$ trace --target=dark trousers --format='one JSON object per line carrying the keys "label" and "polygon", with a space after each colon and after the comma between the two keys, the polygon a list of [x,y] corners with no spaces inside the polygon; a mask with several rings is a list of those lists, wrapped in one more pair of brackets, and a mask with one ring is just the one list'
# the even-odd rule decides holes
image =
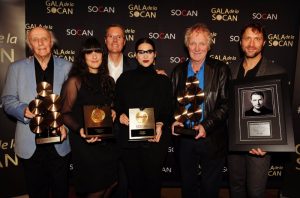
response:
{"label": "dark trousers", "polygon": [[127,172],[129,189],[132,198],[159,198],[161,191],[161,186],[162,168],[165,157],[167,153],[167,147],[163,148],[156,143],[152,143],[151,147],[141,147],[129,149],[123,149],[122,154],[122,159],[124,162],[125,168],[126,174]]}
{"label": "dark trousers", "polygon": [[224,167],[225,157],[215,159],[211,159],[208,155],[207,151],[208,149],[207,143],[205,139],[196,140],[192,139],[187,139],[183,138],[180,140],[179,155],[180,167],[182,183],[182,198],[217,198],[219,195],[219,190],[222,179],[222,170]]}
{"label": "dark trousers", "polygon": [[229,179],[231,198],[262,198],[266,196],[264,195],[268,177],[268,173],[270,164],[270,160],[271,158],[269,154],[263,157],[258,157],[250,154],[244,153],[242,154],[230,154],[228,157],[228,163]]}
{"label": "dark trousers", "polygon": [[53,145],[49,144],[50,145],[38,145],[36,151],[30,159],[21,159],[21,162],[24,168],[25,175],[25,179],[28,193],[30,198],[45,198],[50,197],[50,193],[52,198],[68,198],[69,188],[69,154],[63,157],[59,156],[55,149]]}
{"label": "dark trousers", "polygon": [[127,198],[128,196],[128,181],[123,161],[119,160],[118,165],[118,182],[116,187],[114,187],[111,197],[112,198]]}

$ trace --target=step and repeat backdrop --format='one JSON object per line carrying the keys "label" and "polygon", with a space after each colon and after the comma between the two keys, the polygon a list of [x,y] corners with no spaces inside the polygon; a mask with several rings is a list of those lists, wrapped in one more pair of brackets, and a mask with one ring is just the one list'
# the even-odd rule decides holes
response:
{"label": "step and repeat backdrop", "polygon": [[[41,26],[52,30],[58,39],[58,43],[54,51],[56,55],[72,62],[82,41],[91,36],[95,36],[104,43],[105,28],[111,23],[121,23],[125,28],[127,42],[124,53],[134,59],[134,42],[141,37],[148,37],[154,40],[157,46],[158,56],[156,62],[157,68],[164,69],[169,75],[175,65],[184,61],[188,58],[184,44],[184,32],[186,28],[198,22],[206,23],[212,31],[213,37],[213,46],[209,55],[228,64],[235,62],[240,58],[239,43],[240,39],[239,35],[242,27],[250,21],[260,22],[266,26],[268,38],[264,52],[267,57],[275,62],[284,66],[288,72],[288,77],[291,83],[291,96],[293,93],[295,81],[300,78],[299,63],[297,65],[297,57],[300,17],[300,9],[291,1],[260,1],[256,0],[241,2],[236,0],[230,1],[209,1],[187,0],[183,1],[165,0],[100,0],[70,1],[43,0],[39,1],[21,0],[10,1],[0,0],[0,26],[0,62],[1,68],[0,89],[2,93],[3,84],[9,63],[23,57],[30,55],[29,50],[25,46],[24,36],[27,31],[36,26]],[[0,130],[0,179],[2,184],[7,182],[7,187],[0,187],[0,195],[17,195],[27,192],[21,187],[23,183],[18,184],[13,182],[22,181],[22,174],[14,174],[20,169],[18,160],[13,151],[14,139],[14,122],[1,111]],[[288,176],[293,176],[294,183],[300,182],[300,131],[295,124],[296,142],[296,153],[274,153],[269,173],[269,187],[288,186],[283,173],[288,172]],[[169,155],[162,170],[164,177],[164,186],[179,186],[179,173],[176,158],[176,147],[171,144],[168,150]],[[300,95],[294,97],[293,109],[294,123],[299,122],[299,101]],[[224,174],[224,186],[227,186],[227,170],[226,165],[223,170]],[[287,190],[292,193],[297,188]],[[199,167],[199,175],[201,175],[201,167]],[[22,14],[26,19],[21,18]],[[286,162],[290,162],[288,167]]]}

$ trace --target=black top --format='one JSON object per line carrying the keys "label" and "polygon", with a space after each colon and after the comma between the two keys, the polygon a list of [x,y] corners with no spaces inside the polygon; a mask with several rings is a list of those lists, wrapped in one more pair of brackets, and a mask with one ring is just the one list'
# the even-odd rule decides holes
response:
{"label": "black top", "polygon": [[273,114],[273,110],[269,109],[264,106],[263,106],[258,110],[261,112],[257,112],[253,110],[253,107],[250,109],[246,111],[245,112],[245,116],[256,116],[269,115]]}
{"label": "black top", "polygon": [[[172,88],[171,83],[167,76],[157,74],[153,66],[145,67],[139,65],[136,69],[131,71],[123,72],[117,81],[116,88],[116,98],[115,105],[117,112],[117,120],[119,120],[119,116],[124,113],[128,116],[129,108],[142,108],[153,107],[155,114],[155,122],[164,122],[164,128],[165,130],[169,126],[172,119],[173,114],[172,109]],[[122,124],[120,124],[120,129],[119,136],[121,143],[121,145],[130,147],[135,145],[144,144],[148,144],[145,142],[128,142],[129,132],[129,127]],[[163,130],[163,133],[160,142],[164,141],[164,139],[170,135],[170,131]]]}
{"label": "black top", "polygon": [[257,73],[259,70],[261,63],[262,59],[260,59],[260,60],[254,68],[248,71],[247,71],[246,75],[244,75],[245,71],[244,67],[243,66],[243,60],[241,63],[240,70],[239,68],[237,79],[252,79],[256,77]]}
{"label": "black top", "polygon": [[38,84],[43,81],[45,81],[52,85],[53,87],[54,70],[54,63],[52,55],[49,61],[46,69],[44,71],[42,68],[40,64],[36,58],[34,56],[35,69],[36,79],[36,83]]}
{"label": "black top", "polygon": [[79,135],[79,129],[84,127],[83,105],[95,105],[100,106],[105,105],[109,105],[113,102],[108,96],[104,95],[100,85],[100,75],[88,73],[86,83],[82,83],[82,79],[78,77],[72,77],[68,79],[63,87],[62,92],[63,106],[61,111],[63,116],[64,124],[70,129],[69,136],[72,153],[73,173],[73,183],[77,192],[95,192],[103,189],[115,182],[117,177],[117,161],[119,154],[116,143],[111,138],[111,141],[103,140],[101,142],[91,143],[87,143],[86,140]]}

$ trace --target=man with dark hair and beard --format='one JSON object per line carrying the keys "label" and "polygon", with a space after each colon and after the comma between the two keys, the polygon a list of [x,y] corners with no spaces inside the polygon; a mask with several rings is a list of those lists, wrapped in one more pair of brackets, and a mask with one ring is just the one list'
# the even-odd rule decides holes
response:
{"label": "man with dark hair and beard", "polygon": [[[260,148],[252,148],[249,153],[239,152],[230,153],[228,157],[229,180],[230,184],[230,192],[232,198],[241,198],[252,197],[261,198],[265,197],[264,195],[268,177],[268,172],[271,158],[269,154],[268,154]],[[241,49],[244,54],[242,60],[231,66],[232,79],[239,79],[248,80],[249,82],[253,81],[256,77],[280,74],[285,72],[284,68],[266,59],[262,54],[263,49],[266,43],[267,36],[264,27],[258,23],[249,23],[241,30],[240,43]]]}

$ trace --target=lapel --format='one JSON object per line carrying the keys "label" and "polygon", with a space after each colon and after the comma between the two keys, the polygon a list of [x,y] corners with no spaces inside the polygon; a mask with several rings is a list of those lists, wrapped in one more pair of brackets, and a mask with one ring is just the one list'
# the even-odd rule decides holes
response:
{"label": "lapel", "polygon": [[[30,98],[35,98],[37,95],[36,87],[37,89],[36,80],[36,75],[35,71],[34,56],[30,57],[26,60],[27,68],[29,69],[25,69],[23,70],[25,74],[23,75],[31,78],[25,79],[28,83],[28,85],[30,88],[31,89],[24,88],[28,94]],[[24,85],[26,84],[25,82]]]}
{"label": "lapel", "polygon": [[57,88],[60,87],[60,84],[57,84],[61,82],[60,78],[61,80],[60,76],[62,73],[61,69],[61,65],[58,59],[53,56],[54,68],[53,84],[53,93],[58,94],[60,94],[60,90]]}
{"label": "lapel", "polygon": [[261,63],[261,64],[257,73],[256,76],[261,76],[265,74],[266,72],[267,67],[267,63],[265,59],[263,57]]}
{"label": "lapel", "polygon": [[211,90],[212,82],[215,70],[213,68],[212,70],[212,65],[208,62],[210,61],[206,61],[204,67],[205,67],[204,70],[204,92],[207,93]]}

